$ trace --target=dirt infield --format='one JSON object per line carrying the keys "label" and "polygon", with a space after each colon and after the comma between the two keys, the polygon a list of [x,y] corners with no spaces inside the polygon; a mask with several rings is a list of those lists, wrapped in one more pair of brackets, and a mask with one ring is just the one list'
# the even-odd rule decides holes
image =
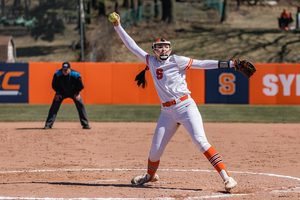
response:
{"label": "dirt infield", "polygon": [[158,171],[160,178],[158,182],[140,186],[131,185],[130,180],[135,176],[146,172],[148,153],[156,123],[101,123],[91,122],[92,130],[82,130],[79,122],[55,122],[53,129],[49,130],[41,130],[45,122],[23,122],[21,123],[0,123],[0,199],[113,199],[174,199],[242,199],[246,200],[279,199],[300,199],[299,142],[299,134],[300,124],[204,123],[206,134],[209,141],[221,155],[225,165],[230,174],[238,181],[238,186],[230,194],[224,192],[224,188],[221,178],[202,154],[197,150],[190,137],[183,127],[179,129],[167,147],[161,161]]}

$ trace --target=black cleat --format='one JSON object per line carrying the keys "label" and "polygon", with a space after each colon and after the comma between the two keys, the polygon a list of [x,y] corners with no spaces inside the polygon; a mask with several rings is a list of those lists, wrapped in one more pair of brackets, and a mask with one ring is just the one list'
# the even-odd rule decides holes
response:
{"label": "black cleat", "polygon": [[88,125],[83,126],[83,129],[90,129],[92,128]]}
{"label": "black cleat", "polygon": [[51,129],[52,127],[48,125],[47,125],[42,129]]}

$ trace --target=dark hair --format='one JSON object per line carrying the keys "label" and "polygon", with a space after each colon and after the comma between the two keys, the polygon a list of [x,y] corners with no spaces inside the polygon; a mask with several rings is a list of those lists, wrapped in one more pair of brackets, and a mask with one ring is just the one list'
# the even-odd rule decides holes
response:
{"label": "dark hair", "polygon": [[146,82],[145,73],[147,69],[148,71],[148,67],[146,66],[144,70],[143,70],[136,76],[135,81],[137,81],[137,85],[140,86],[142,83],[142,88],[146,88],[145,87],[147,83]]}

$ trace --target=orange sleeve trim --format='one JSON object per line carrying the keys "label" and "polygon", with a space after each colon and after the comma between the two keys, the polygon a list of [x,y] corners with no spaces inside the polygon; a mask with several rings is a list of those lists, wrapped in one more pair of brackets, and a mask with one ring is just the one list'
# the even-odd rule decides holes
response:
{"label": "orange sleeve trim", "polygon": [[188,64],[185,69],[186,70],[188,70],[191,66],[193,62],[193,58],[192,60],[191,58]]}

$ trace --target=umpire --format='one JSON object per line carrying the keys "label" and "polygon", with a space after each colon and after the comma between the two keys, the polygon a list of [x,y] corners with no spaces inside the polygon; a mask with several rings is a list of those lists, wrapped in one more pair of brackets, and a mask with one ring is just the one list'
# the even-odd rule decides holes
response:
{"label": "umpire", "polygon": [[70,65],[67,61],[62,64],[62,69],[56,71],[53,78],[52,83],[52,87],[56,92],[46,122],[44,129],[51,129],[55,120],[58,111],[62,102],[66,98],[72,98],[75,104],[78,111],[81,124],[83,127],[83,129],[91,129],[90,125],[89,127],[86,111],[80,93],[79,93],[84,87],[82,82],[80,73],[74,70],[70,69]]}

